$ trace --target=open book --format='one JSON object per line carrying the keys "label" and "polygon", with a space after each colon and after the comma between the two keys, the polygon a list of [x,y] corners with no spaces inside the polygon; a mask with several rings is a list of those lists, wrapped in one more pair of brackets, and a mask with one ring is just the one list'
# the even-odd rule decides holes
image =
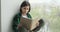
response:
{"label": "open book", "polygon": [[38,20],[39,22],[39,18],[33,19],[32,19],[21,17],[20,19],[20,23],[22,23],[22,24],[25,28],[29,30],[34,30],[32,29],[36,28],[36,24]]}

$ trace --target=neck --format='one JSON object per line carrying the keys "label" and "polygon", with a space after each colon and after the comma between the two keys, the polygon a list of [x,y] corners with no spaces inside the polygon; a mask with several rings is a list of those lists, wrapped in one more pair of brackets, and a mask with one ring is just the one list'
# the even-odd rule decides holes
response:
{"label": "neck", "polygon": [[22,15],[26,15],[26,13],[22,13]]}

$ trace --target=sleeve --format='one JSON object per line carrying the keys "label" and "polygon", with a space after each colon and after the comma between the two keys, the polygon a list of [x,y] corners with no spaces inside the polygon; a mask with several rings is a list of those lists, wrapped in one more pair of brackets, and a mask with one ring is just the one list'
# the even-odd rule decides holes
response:
{"label": "sleeve", "polygon": [[13,19],[13,26],[12,24],[13,28],[12,26],[14,32],[27,32],[28,30],[24,27],[22,26],[19,30],[17,26],[18,26],[20,19],[19,21],[20,17],[16,15]]}
{"label": "sleeve", "polygon": [[17,15],[13,18],[13,22],[12,27],[14,32],[18,32],[18,27],[17,29],[18,21],[18,16]]}
{"label": "sleeve", "polygon": [[32,19],[32,17],[28,12],[27,16]]}

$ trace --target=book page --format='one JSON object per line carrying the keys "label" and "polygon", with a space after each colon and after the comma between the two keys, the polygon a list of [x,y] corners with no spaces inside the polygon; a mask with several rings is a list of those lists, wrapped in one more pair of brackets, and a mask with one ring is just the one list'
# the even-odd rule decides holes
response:
{"label": "book page", "polygon": [[34,20],[27,18],[21,17],[20,21],[21,19],[20,24],[21,22],[23,26],[29,30],[34,30],[32,29],[36,28],[36,24],[39,20],[39,18],[33,19]]}

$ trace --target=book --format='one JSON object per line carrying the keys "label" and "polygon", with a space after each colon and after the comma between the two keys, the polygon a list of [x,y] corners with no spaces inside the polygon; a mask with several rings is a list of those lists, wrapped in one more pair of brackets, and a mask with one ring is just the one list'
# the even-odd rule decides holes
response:
{"label": "book", "polygon": [[31,30],[32,30],[37,27],[36,24],[39,20],[39,18],[33,19],[32,19],[21,17],[20,19],[20,23],[22,23],[22,24],[26,29]]}

